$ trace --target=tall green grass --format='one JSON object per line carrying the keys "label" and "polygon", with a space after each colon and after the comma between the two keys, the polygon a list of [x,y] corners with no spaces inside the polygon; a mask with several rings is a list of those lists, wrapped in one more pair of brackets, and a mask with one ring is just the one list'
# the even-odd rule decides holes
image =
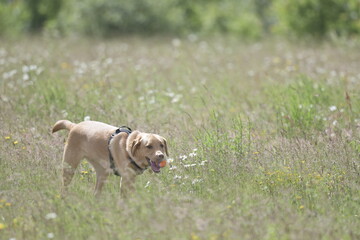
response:
{"label": "tall green grass", "polygon": [[345,87],[339,84],[333,85],[328,84],[323,80],[315,80],[306,76],[301,76],[288,85],[281,87],[271,87],[269,91],[269,95],[273,100],[273,105],[277,113],[278,125],[283,133],[288,136],[300,136],[305,137],[312,134],[318,134],[319,131],[324,131],[326,127],[340,125],[341,129],[345,125],[354,120],[354,116],[352,113],[351,100],[346,98],[347,91]]}
{"label": "tall green grass", "polygon": [[[356,239],[360,237],[359,213],[360,209],[359,116],[359,70],[353,60],[358,58],[358,46],[302,46],[285,43],[268,42],[244,45],[231,39],[205,39],[199,40],[122,38],[105,42],[79,39],[58,41],[43,39],[5,43],[0,49],[1,75],[0,102],[0,239],[7,239],[288,239]],[[137,178],[136,191],[129,199],[121,199],[119,188],[120,178],[111,175],[100,199],[92,197],[95,180],[94,170],[86,161],[82,162],[66,195],[60,195],[61,177],[61,158],[67,132],[51,135],[51,127],[58,119],[68,119],[76,122],[83,121],[85,117],[115,125],[127,125],[134,129],[161,134],[169,140],[170,164],[159,174],[145,173]]]}

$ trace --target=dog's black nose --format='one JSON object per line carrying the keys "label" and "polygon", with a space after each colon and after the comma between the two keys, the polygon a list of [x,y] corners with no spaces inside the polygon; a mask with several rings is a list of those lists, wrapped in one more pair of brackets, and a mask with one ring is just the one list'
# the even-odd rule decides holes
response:
{"label": "dog's black nose", "polygon": [[164,158],[164,154],[162,153],[158,154],[157,156],[159,159],[163,159]]}

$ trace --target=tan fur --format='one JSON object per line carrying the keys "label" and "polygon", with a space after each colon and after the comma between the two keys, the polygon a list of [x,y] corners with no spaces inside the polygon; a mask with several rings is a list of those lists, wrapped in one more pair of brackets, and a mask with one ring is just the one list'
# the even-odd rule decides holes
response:
{"label": "tan fur", "polygon": [[[85,121],[78,124],[73,123],[67,120],[60,120],[54,126],[52,131],[53,133],[63,129],[70,130],[68,137],[63,156],[63,187],[65,188],[70,184],[76,169],[83,158],[85,158],[91,163],[95,170],[97,179],[96,182],[94,194],[99,195],[107,177],[114,172],[110,167],[108,144],[110,136],[114,133],[117,128],[113,126],[104,123],[93,121]],[[154,162],[158,165],[161,161],[165,160],[168,155],[166,139],[156,134],[145,133],[138,131],[134,131],[129,135],[123,132],[113,137],[110,143],[110,149],[115,162],[115,166],[121,175],[121,193],[125,195],[134,189],[134,183],[136,175],[143,173],[130,162],[129,156],[143,169],[149,167],[149,160]]]}

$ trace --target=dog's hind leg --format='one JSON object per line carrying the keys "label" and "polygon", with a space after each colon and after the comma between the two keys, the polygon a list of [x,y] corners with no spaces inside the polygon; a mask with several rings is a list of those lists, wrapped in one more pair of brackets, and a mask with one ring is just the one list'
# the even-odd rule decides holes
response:
{"label": "dog's hind leg", "polygon": [[68,143],[65,147],[63,158],[63,183],[63,187],[66,188],[70,183],[74,175],[75,171],[83,157],[78,148],[73,147],[69,144]]}

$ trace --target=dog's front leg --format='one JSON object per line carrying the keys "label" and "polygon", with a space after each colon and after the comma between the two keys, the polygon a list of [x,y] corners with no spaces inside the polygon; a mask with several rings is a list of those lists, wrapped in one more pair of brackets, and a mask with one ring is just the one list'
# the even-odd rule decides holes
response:
{"label": "dog's front leg", "polygon": [[121,195],[121,196],[125,198],[129,196],[130,193],[134,191],[135,187],[135,180],[136,174],[132,169],[122,176],[120,183]]}

